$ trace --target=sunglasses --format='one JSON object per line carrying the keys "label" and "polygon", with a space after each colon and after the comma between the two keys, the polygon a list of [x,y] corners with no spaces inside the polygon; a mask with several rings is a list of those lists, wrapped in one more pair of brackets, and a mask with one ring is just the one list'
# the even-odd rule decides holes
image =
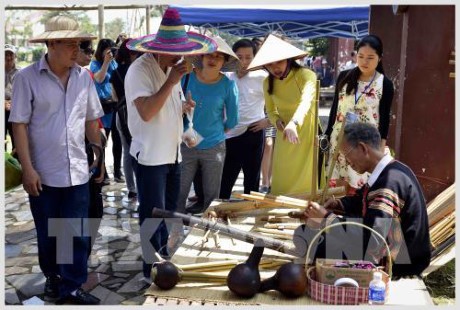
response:
{"label": "sunglasses", "polygon": [[87,47],[89,48],[81,49],[80,50],[80,51],[87,55],[93,55],[95,51],[96,50],[91,49],[93,48]]}

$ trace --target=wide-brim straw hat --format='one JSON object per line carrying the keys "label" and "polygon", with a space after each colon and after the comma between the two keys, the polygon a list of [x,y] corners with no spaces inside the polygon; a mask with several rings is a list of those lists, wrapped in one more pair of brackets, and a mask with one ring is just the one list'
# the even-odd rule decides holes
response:
{"label": "wide-brim straw hat", "polygon": [[[231,47],[227,44],[225,40],[218,36],[210,36],[217,44],[217,48],[216,52],[219,52],[228,55],[229,57],[227,61],[225,61],[220,71],[225,72],[233,72],[237,70],[240,62],[238,57],[233,51]],[[202,69],[202,56],[193,56],[190,60],[196,68]]]}
{"label": "wide-brim straw hat", "polygon": [[96,39],[98,37],[83,31],[79,30],[79,26],[77,21],[72,18],[67,16],[60,15],[50,18],[45,24],[45,32],[33,38],[29,39],[29,43],[42,43],[47,41],[56,40],[69,40],[71,39],[88,40]]}
{"label": "wide-brim straw hat", "polygon": [[266,65],[275,62],[287,59],[299,59],[305,57],[308,53],[277,37],[273,35],[269,35],[263,43],[252,62],[248,66],[247,70],[252,71],[256,70],[261,69]]}
{"label": "wide-brim straw hat", "polygon": [[192,32],[186,32],[179,13],[176,8],[168,8],[164,14],[159,29],[157,33],[130,40],[127,44],[128,49],[141,52],[175,55],[196,55],[210,53],[214,52],[217,48],[217,43],[207,36]]}

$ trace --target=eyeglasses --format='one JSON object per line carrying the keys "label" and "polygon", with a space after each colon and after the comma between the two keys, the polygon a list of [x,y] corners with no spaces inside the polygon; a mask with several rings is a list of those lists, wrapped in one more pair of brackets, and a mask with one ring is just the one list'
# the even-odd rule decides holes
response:
{"label": "eyeglasses", "polygon": [[87,55],[93,55],[95,51],[91,48],[86,48],[84,49],[80,49],[81,52]]}
{"label": "eyeglasses", "polygon": [[347,158],[349,154],[354,148],[355,147],[349,147],[347,150],[343,151],[341,151],[341,154],[346,158]]}

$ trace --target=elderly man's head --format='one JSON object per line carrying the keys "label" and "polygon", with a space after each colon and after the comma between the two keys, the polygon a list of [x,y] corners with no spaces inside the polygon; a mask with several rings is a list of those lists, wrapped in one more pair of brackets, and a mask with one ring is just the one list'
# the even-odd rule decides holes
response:
{"label": "elderly man's head", "polygon": [[8,44],[5,44],[5,71],[7,72],[13,69],[14,69],[15,65],[16,55],[16,47],[12,45]]}
{"label": "elderly man's head", "polygon": [[376,164],[382,158],[384,154],[381,150],[381,139],[379,131],[374,125],[356,122],[345,126],[344,131],[344,138],[340,147],[340,151],[352,168],[359,173],[372,172]]}

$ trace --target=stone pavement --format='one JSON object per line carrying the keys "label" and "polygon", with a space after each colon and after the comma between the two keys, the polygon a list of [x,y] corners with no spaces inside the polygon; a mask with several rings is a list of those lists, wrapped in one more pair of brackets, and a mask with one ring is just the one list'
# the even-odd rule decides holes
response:
{"label": "stone pavement", "polygon": [[[138,218],[138,202],[127,199],[127,189],[125,184],[116,183],[112,181],[110,185],[103,187],[104,214],[88,265],[89,277],[84,289],[101,299],[101,305],[142,305],[145,299],[143,295],[148,286],[142,279],[142,266]],[[43,300],[43,293],[45,278],[39,267],[37,252],[36,232],[28,201],[28,197],[21,186],[5,194],[5,303],[10,305],[19,304],[35,296]],[[233,190],[242,190],[242,176],[241,174]],[[53,305],[46,301],[45,305]]]}

